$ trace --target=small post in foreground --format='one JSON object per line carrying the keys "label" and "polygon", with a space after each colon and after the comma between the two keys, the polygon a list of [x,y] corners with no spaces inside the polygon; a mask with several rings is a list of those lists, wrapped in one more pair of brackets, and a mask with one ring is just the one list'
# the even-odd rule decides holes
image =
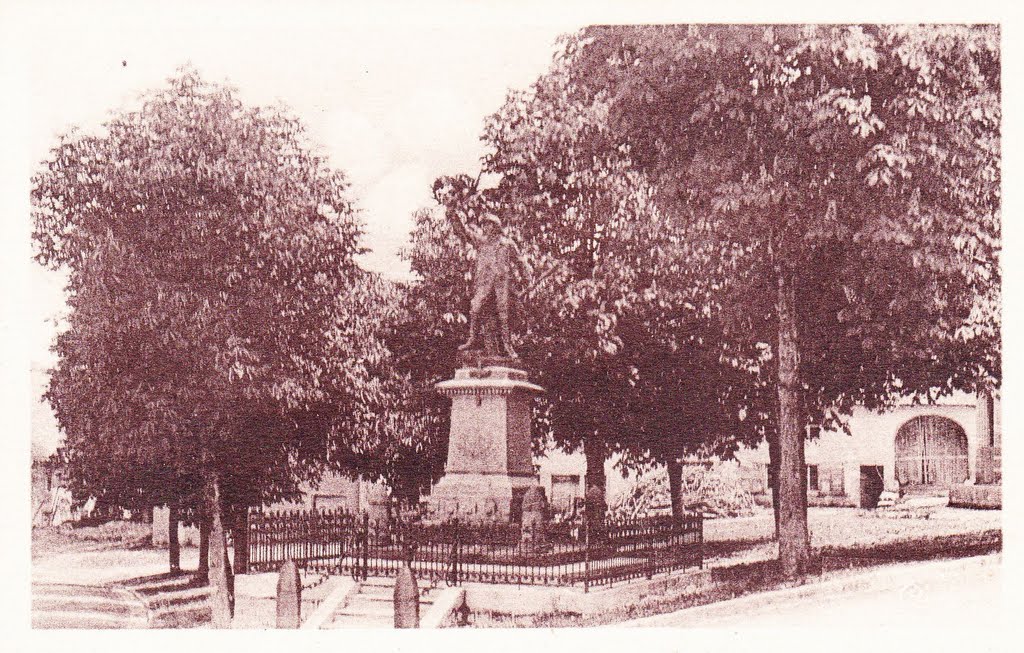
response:
{"label": "small post in foreground", "polygon": [[280,629],[298,629],[301,623],[301,582],[297,565],[293,560],[289,559],[281,566],[277,587],[276,627]]}
{"label": "small post in foreground", "polygon": [[407,564],[400,569],[396,579],[394,593],[394,628],[419,628],[419,595],[416,580],[410,565]]}

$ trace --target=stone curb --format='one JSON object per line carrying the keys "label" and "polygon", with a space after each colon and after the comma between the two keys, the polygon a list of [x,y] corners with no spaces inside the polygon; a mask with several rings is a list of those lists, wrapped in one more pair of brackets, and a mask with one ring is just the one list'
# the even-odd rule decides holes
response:
{"label": "stone curb", "polygon": [[336,611],[347,604],[351,596],[359,591],[360,584],[348,578],[341,577],[333,581],[335,586],[321,602],[319,606],[302,622],[300,629],[313,630],[322,628],[332,620]]}
{"label": "stone curb", "polygon": [[453,626],[453,615],[464,607],[466,593],[463,587],[448,587],[439,593],[430,607],[420,620],[420,627],[424,629],[432,629],[449,627]]}

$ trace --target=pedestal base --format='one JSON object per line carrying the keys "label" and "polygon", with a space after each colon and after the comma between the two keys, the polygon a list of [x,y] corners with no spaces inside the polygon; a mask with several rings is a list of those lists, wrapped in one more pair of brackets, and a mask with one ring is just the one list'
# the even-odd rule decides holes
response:
{"label": "pedestal base", "polygon": [[431,521],[444,521],[456,518],[472,522],[519,522],[522,498],[528,488],[538,484],[532,462],[530,442],[531,397],[544,390],[528,382],[526,373],[522,370],[494,365],[482,368],[464,367],[457,370],[454,378],[435,385],[438,392],[452,398],[451,424],[446,472],[433,490],[427,503]]}
{"label": "pedestal base", "polygon": [[457,518],[461,521],[472,523],[517,522],[521,520],[522,500],[528,488],[539,484],[534,476],[512,476],[503,474],[449,473],[444,476],[433,489],[428,500],[429,520],[437,522],[449,521]]}

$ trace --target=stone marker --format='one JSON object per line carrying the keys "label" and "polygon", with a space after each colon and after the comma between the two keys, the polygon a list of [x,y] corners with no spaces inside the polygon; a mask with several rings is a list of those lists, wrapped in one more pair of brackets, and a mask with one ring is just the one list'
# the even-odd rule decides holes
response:
{"label": "stone marker", "polygon": [[276,627],[284,629],[298,629],[301,623],[301,582],[298,568],[295,562],[289,559],[281,566],[277,587],[277,616]]}
{"label": "stone marker", "polygon": [[545,540],[545,530],[548,520],[548,504],[543,487],[537,485],[527,489],[522,501],[522,512],[521,535],[522,542],[531,542],[535,544],[543,544]]}
{"label": "stone marker", "polygon": [[407,564],[400,569],[395,582],[394,597],[394,628],[419,628],[419,595],[415,577],[410,566]]}

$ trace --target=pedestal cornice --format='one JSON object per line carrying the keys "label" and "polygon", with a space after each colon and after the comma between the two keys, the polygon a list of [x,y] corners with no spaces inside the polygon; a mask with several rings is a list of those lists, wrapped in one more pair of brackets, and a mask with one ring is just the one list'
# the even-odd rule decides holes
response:
{"label": "pedestal cornice", "polygon": [[455,378],[437,383],[434,387],[439,393],[449,397],[464,395],[509,395],[520,392],[530,394],[539,394],[544,392],[543,388],[527,381],[527,375],[524,371],[506,367],[493,366],[484,368],[464,367],[456,371]]}

